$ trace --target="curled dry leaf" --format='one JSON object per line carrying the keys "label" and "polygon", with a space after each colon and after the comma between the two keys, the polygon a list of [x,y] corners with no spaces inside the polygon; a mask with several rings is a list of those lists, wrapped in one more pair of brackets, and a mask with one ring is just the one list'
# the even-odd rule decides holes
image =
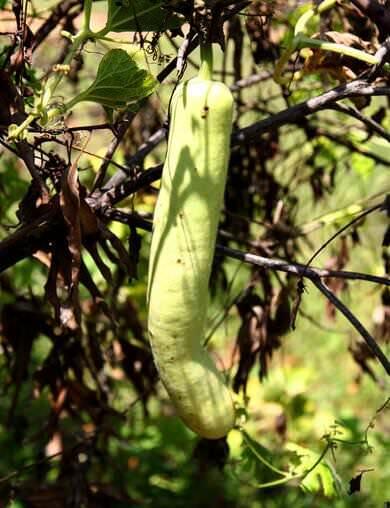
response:
{"label": "curled dry leaf", "polygon": [[[81,232],[79,186],[78,183],[77,164],[75,163],[66,169],[63,175],[61,183],[60,200],[60,207],[67,230],[66,238],[57,240],[53,251],[48,278],[46,286],[47,295],[54,307],[57,319],[64,328],[75,331],[79,329],[80,323],[80,306],[79,302],[78,289],[81,261]],[[64,288],[66,294],[63,299],[58,295],[57,286],[59,279],[58,275],[62,276]]]}
{"label": "curled dry leaf", "polygon": [[[320,48],[312,48],[309,50],[305,50],[308,54],[305,60],[304,69],[305,73],[318,72],[323,72],[330,75],[341,83],[343,83],[351,79],[355,79],[357,75],[366,69],[368,64],[354,58],[341,54],[329,51],[325,51]],[[314,34],[312,38],[319,38],[325,41],[357,49],[373,54],[375,50],[370,42],[364,41],[355,35],[350,33],[342,33],[334,31],[328,31],[321,34]]]}
{"label": "curled dry leaf", "polygon": [[256,355],[265,339],[267,334],[266,320],[264,304],[260,297],[253,293],[247,293],[237,304],[237,308],[239,312],[242,322],[238,332],[236,341],[240,355],[239,363],[237,371],[233,381],[233,389],[237,394],[242,387],[245,394],[249,374],[256,360]]}

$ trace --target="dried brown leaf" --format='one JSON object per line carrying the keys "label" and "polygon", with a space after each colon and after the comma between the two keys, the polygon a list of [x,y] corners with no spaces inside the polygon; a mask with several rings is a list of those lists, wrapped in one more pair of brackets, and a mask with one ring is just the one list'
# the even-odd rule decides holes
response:
{"label": "dried brown leaf", "polygon": [[[54,251],[47,284],[47,293],[56,310],[56,314],[57,318],[63,327],[74,331],[78,330],[80,326],[80,308],[78,288],[81,262],[81,251],[82,243],[80,215],[80,202],[77,163],[74,163],[65,170],[61,183],[60,202],[60,207],[67,229],[65,245],[58,242]],[[64,299],[58,297],[57,286],[58,274],[62,274],[64,280],[66,295]]]}
{"label": "dried brown leaf", "polygon": [[[313,48],[306,50],[308,54],[305,60],[304,69],[305,73],[318,72],[322,72],[328,74],[337,80],[342,83],[354,78],[367,68],[367,64],[361,61],[351,57],[330,51],[325,51],[320,48]],[[333,31],[328,31],[320,34],[314,34],[313,38],[320,38],[325,41],[350,47],[371,53],[373,50],[371,43],[363,40],[353,34],[349,33]]]}
{"label": "dried brown leaf", "polygon": [[256,360],[256,356],[266,338],[267,330],[265,325],[266,317],[264,303],[257,294],[250,292],[243,297],[237,304],[237,308],[239,312],[242,322],[237,335],[236,343],[240,353],[238,369],[233,381],[233,390],[237,393],[242,387],[245,395],[247,381],[251,370]]}

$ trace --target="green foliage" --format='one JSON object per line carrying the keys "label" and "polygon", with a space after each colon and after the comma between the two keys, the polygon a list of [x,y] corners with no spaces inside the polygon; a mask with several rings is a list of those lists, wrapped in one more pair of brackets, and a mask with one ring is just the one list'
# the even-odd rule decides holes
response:
{"label": "green foliage", "polygon": [[303,479],[300,481],[300,485],[303,490],[313,493],[321,492],[327,497],[334,497],[340,493],[340,485],[338,485],[338,479],[330,465],[322,459],[322,455],[314,452],[295,443],[286,443],[286,450],[294,453],[298,462],[294,465],[294,457],[292,460],[294,475],[302,475]]}
{"label": "green foliage", "polygon": [[356,171],[363,179],[368,180],[370,176],[375,169],[375,162],[371,159],[361,154],[353,153],[351,160],[351,165],[354,171]]}
{"label": "green foliage", "polygon": [[181,24],[180,20],[162,8],[163,1],[145,0],[125,1],[119,2],[115,0],[108,0],[108,14],[107,23],[104,32],[153,31],[155,32],[177,27]]}
{"label": "green foliage", "polygon": [[150,95],[156,89],[156,82],[152,76],[145,70],[138,67],[136,63],[127,52],[121,49],[113,49],[104,55],[99,65],[94,82],[85,90],[75,97],[66,105],[66,109],[70,109],[76,104],[83,101],[96,102],[109,109],[124,108]]}

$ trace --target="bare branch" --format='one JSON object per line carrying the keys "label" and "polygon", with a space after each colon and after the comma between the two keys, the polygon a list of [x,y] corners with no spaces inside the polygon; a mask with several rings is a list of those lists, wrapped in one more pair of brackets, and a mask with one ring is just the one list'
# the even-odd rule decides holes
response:
{"label": "bare branch", "polygon": [[[142,186],[137,185],[134,178],[129,179],[128,169],[126,171],[122,170],[116,172],[103,187],[92,194],[90,199],[91,203],[91,207],[98,200],[101,206],[117,203],[135,191],[134,189],[139,190]],[[166,136],[166,132],[165,128],[161,128],[150,136],[149,140],[141,146],[137,153],[132,156],[128,161],[126,168],[134,168],[141,164],[144,159]],[[161,169],[159,173],[154,173],[156,178],[153,180],[146,179],[150,183],[159,179],[161,175]],[[150,169],[142,172],[142,174],[151,171]]]}
{"label": "bare branch", "polygon": [[268,258],[258,255],[244,252],[223,246],[217,245],[216,250],[220,253],[232,258],[254,265],[264,268],[288,273],[295,276],[306,277],[310,279],[317,277],[326,278],[340,278],[352,280],[359,280],[381,284],[386,286],[390,286],[390,279],[383,277],[357,272],[341,270],[331,270],[309,266],[306,269],[306,265],[298,263],[290,263],[284,260],[273,258]]}
{"label": "bare branch", "polygon": [[[250,253],[243,252],[239,250],[216,244],[216,252],[241,261],[264,268],[284,272],[296,276],[303,276],[309,278],[317,277],[326,278],[340,278],[352,280],[359,280],[390,286],[390,279],[385,277],[377,276],[359,272],[340,270],[332,270],[310,266],[299,263],[292,263],[276,258],[270,258]],[[152,231],[152,222],[135,213],[130,214],[126,212],[112,208],[106,207],[102,213],[106,219],[120,222],[129,225],[135,226],[147,231]]]}
{"label": "bare branch", "polygon": [[[218,245],[216,245],[216,252],[244,262],[272,270],[285,272],[293,275],[310,279],[316,286],[346,317],[365,340],[373,353],[385,368],[386,372],[390,373],[390,364],[375,341],[361,323],[349,310],[321,281],[321,277],[335,277],[372,282],[390,286],[390,279],[356,272],[330,270],[312,267],[297,263],[289,263],[280,259],[268,258]],[[58,217],[56,221],[54,216],[45,216],[28,225],[21,228],[5,240],[0,243],[0,271],[4,270],[22,259],[31,255],[42,246],[47,245],[48,240],[58,228]],[[152,223],[136,214],[131,214],[107,207],[99,212],[108,220],[113,220],[151,231]]]}
{"label": "bare branch", "polygon": [[390,10],[386,6],[379,3],[378,0],[351,0],[351,2],[377,26],[380,34],[380,40],[384,39],[389,35],[390,31]]}
{"label": "bare branch", "polygon": [[18,142],[17,146],[18,154],[24,162],[33,179],[37,182],[41,191],[42,196],[47,202],[49,193],[46,185],[34,163],[34,154],[33,150],[25,140]]}
{"label": "bare branch", "polygon": [[57,4],[53,10],[48,18],[39,28],[36,32],[34,37],[33,48],[34,51],[47,37],[53,30],[57,28],[62,19],[65,18],[73,7],[78,7],[77,12],[80,12],[82,7],[80,0],[66,0]]}
{"label": "bare branch", "polygon": [[336,296],[321,280],[319,277],[311,278],[312,282],[347,319],[354,327],[363,338],[374,355],[379,361],[390,376],[390,362],[380,348],[375,340],[356,317]]}
{"label": "bare branch", "polygon": [[0,242],[0,273],[23,259],[32,255],[38,250],[46,247],[52,239],[62,231],[61,226],[62,222],[57,208],[52,208],[47,213],[16,230],[15,232]]}
{"label": "bare branch", "polygon": [[346,98],[361,96],[390,95],[390,87],[380,86],[373,84],[361,79],[358,79],[335,88],[318,96],[288,108],[265,119],[255,123],[247,127],[234,132],[232,136],[232,142],[233,146],[243,143],[247,143],[263,133],[290,123],[294,123],[309,115],[329,107],[336,102]]}
{"label": "bare branch", "polygon": [[380,124],[373,120],[369,117],[367,117],[354,107],[342,104],[336,103],[331,106],[331,109],[341,112],[359,120],[367,126],[368,130],[373,132],[377,134],[385,139],[390,142],[390,133],[383,128]]}
{"label": "bare branch", "polygon": [[116,126],[116,133],[114,138],[111,142],[108,148],[104,157],[104,160],[99,169],[92,187],[92,191],[98,188],[102,185],[105,178],[108,167],[111,161],[129,126],[135,116],[135,112],[126,112],[119,121]]}

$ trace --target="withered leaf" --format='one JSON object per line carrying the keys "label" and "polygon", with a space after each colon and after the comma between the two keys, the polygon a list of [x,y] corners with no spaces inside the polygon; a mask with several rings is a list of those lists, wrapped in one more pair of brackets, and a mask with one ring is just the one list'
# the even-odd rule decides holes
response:
{"label": "withered leaf", "polygon": [[[369,360],[372,360],[374,357],[372,352],[365,342],[360,340],[351,344],[348,349],[352,355],[352,357],[355,362],[360,368],[363,373],[367,374],[373,381],[377,383],[378,381],[377,377],[374,371],[369,364]],[[359,380],[361,376],[359,374],[358,379]]]}
{"label": "withered leaf", "polygon": [[360,472],[350,480],[349,485],[349,490],[348,494],[351,495],[355,493],[356,492],[360,492],[361,488],[361,482],[363,474],[363,472]]}
{"label": "withered leaf", "polygon": [[245,395],[247,381],[251,370],[256,360],[257,353],[266,339],[267,331],[265,324],[266,320],[264,304],[258,295],[251,292],[245,295],[237,304],[237,308],[241,317],[242,321],[241,325],[239,329],[236,341],[239,350],[240,356],[238,369],[233,381],[233,389],[237,394],[242,386]]}
{"label": "withered leaf", "polygon": [[[127,252],[124,246],[120,240],[108,227],[101,223],[100,229],[103,239],[107,240],[115,251],[117,257],[115,260],[123,271],[131,276],[133,268],[131,261]],[[106,249],[106,252],[109,256],[109,253]],[[102,241],[102,245],[104,248],[104,244]]]}
{"label": "withered leaf", "polygon": [[[350,79],[353,79],[367,67],[366,63],[351,57],[329,51],[325,51],[320,48],[312,48],[308,51],[309,55],[305,58],[304,68],[305,72],[325,72],[342,83]],[[314,34],[313,38],[320,38],[325,41],[369,52],[371,53],[373,49],[371,43],[364,41],[355,35],[350,33],[332,31],[328,31],[320,34]]]}
{"label": "withered leaf", "polygon": [[77,161],[65,170],[61,183],[60,202],[60,206],[67,228],[66,245],[71,258],[67,259],[67,256],[61,257],[64,264],[63,269],[67,276],[65,276],[67,296],[64,302],[60,302],[58,316],[61,324],[66,328],[73,330],[77,330],[80,325],[80,307],[78,289],[81,261],[81,253],[82,243],[80,213],[80,204],[79,189],[77,165]]}

